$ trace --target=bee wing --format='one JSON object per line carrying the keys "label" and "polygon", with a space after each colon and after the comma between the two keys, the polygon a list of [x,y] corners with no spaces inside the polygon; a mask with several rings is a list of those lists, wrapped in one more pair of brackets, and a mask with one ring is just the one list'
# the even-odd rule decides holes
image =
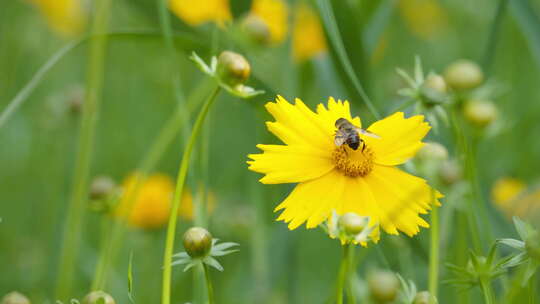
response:
{"label": "bee wing", "polygon": [[382,138],[378,135],[370,132],[361,128],[356,128],[358,132],[362,134],[373,138],[379,139]]}
{"label": "bee wing", "polygon": [[338,147],[342,145],[346,142],[346,137],[343,133],[338,130],[335,135],[334,141],[336,146],[338,146]]}

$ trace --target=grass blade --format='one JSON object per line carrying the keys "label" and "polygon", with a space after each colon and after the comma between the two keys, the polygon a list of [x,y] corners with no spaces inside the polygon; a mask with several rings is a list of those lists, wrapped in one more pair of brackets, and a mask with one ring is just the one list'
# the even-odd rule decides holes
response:
{"label": "grass blade", "polygon": [[334,47],[347,75],[351,80],[355,88],[374,117],[380,120],[381,116],[366,93],[353,69],[349,58],[346,52],[335,18],[332,7],[328,0],[317,0],[317,5],[325,27],[331,42]]}

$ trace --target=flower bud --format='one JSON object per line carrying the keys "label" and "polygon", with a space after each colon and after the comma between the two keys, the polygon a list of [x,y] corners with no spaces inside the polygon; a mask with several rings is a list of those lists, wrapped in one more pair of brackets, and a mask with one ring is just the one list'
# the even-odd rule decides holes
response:
{"label": "flower bud", "polygon": [[419,150],[418,154],[418,158],[422,160],[429,161],[433,160],[436,161],[443,161],[447,159],[448,157],[448,151],[443,145],[436,142],[426,142],[424,146]]}
{"label": "flower bud", "polygon": [[70,112],[73,114],[77,114],[81,112],[83,108],[84,96],[85,92],[83,87],[79,85],[80,86],[75,86],[71,88],[67,95],[67,100],[69,107]]}
{"label": "flower bud", "polygon": [[447,160],[441,164],[439,171],[439,176],[443,183],[448,184],[446,185],[451,185],[459,181],[462,177],[462,170],[460,165],[454,160]]}
{"label": "flower bud", "polygon": [[396,298],[399,290],[400,284],[398,279],[394,273],[387,271],[377,271],[377,272],[370,274],[368,278],[368,285],[371,297],[378,303],[385,303],[394,301]]}
{"label": "flower bud", "polygon": [[245,18],[242,24],[242,28],[251,39],[255,42],[262,45],[268,45],[271,40],[271,34],[268,26],[262,19],[257,16],[251,14]]}
{"label": "flower bud", "polygon": [[2,299],[2,300],[1,304],[29,304],[31,303],[29,299],[25,296],[18,292],[14,291],[5,295]]}
{"label": "flower bud", "polygon": [[185,232],[183,239],[183,244],[185,249],[189,256],[193,258],[200,258],[206,256],[210,252],[212,245],[212,236],[206,229],[199,227],[192,227]]}
{"label": "flower bud", "polygon": [[452,88],[458,90],[465,90],[474,88],[478,86],[483,82],[484,78],[483,72],[479,66],[475,63],[469,60],[460,59],[454,62],[447,67],[444,73],[444,77],[448,85]]}
{"label": "flower bud", "polygon": [[480,127],[484,127],[490,124],[496,119],[498,115],[498,111],[495,105],[491,101],[485,100],[468,100],[464,106],[464,114],[465,118],[473,124]]}
{"label": "flower bud", "polygon": [[111,178],[107,176],[99,176],[94,178],[90,187],[89,194],[90,199],[95,200],[99,200],[107,198],[114,190],[116,186],[115,182]]}
{"label": "flower bud", "polygon": [[218,75],[223,82],[231,86],[235,86],[243,83],[249,78],[251,69],[248,61],[240,54],[229,51],[224,51],[218,56],[217,73]]}
{"label": "flower bud", "polygon": [[344,230],[347,234],[351,235],[355,235],[363,231],[366,227],[368,223],[365,217],[360,216],[354,213],[349,212],[339,217],[338,224],[340,228]]}
{"label": "flower bud", "polygon": [[416,294],[413,304],[436,304],[438,303],[437,299],[433,296],[427,291],[421,291]]}
{"label": "flower bud", "polygon": [[108,294],[102,291],[93,291],[86,295],[86,296],[83,301],[83,304],[98,304],[100,299],[103,299],[102,303],[109,304],[114,304],[116,303],[114,299]]}
{"label": "flower bud", "polygon": [[446,93],[447,91],[447,86],[445,81],[443,77],[437,74],[430,74],[426,79],[424,83],[424,86],[439,93]]}

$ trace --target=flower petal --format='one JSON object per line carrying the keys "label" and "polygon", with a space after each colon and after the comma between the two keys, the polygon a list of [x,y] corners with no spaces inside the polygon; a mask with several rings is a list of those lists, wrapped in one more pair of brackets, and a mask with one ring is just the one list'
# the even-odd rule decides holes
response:
{"label": "flower petal", "polygon": [[336,101],[333,97],[329,97],[327,108],[322,104],[317,105],[317,113],[319,118],[322,122],[325,131],[326,136],[333,140],[335,133],[336,129],[335,124],[336,120],[340,118],[344,118],[352,122],[355,126],[361,127],[361,122],[359,117],[352,118],[350,112],[350,106],[348,101],[342,101],[340,100]]}
{"label": "flower petal", "polygon": [[277,219],[289,223],[288,227],[292,230],[296,228],[307,221],[306,228],[314,228],[329,217],[333,209],[343,209],[339,206],[343,203],[343,198],[348,178],[344,176],[336,170],[333,170],[322,177],[309,181],[298,184],[286,199],[279,205],[275,208],[275,212],[284,208],[284,210]]}
{"label": "flower petal", "polygon": [[364,137],[365,143],[373,150],[375,157],[374,163],[390,166],[402,164],[415,155],[418,150],[423,146],[422,140],[430,129],[429,123],[425,122],[423,115],[416,115],[409,118],[404,118],[403,112],[398,112],[390,116],[376,122],[368,128],[369,131],[380,136],[381,138]]}
{"label": "flower petal", "polygon": [[423,214],[430,210],[433,203],[439,207],[440,203],[437,199],[443,197],[442,194],[430,187],[425,180],[407,173],[397,168],[376,165],[371,173],[363,179],[367,184],[376,202],[375,206],[378,210],[373,213],[379,216],[381,225],[386,232],[390,234],[398,234],[397,230],[402,231],[410,236],[415,235],[419,230],[419,226],[429,228],[429,224],[420,217],[419,213]]}
{"label": "flower petal", "polygon": [[321,176],[332,170],[334,166],[330,153],[310,148],[305,146],[265,145],[260,145],[256,146],[265,152],[262,154],[252,154],[247,156],[253,160],[247,162],[250,170],[257,172],[267,174],[259,181],[266,184],[294,183],[307,181]]}
{"label": "flower petal", "polygon": [[275,102],[269,102],[264,106],[276,120],[275,122],[267,122],[268,129],[282,141],[288,145],[297,145],[309,147],[325,152],[331,151],[333,143],[333,138],[328,138],[328,134],[329,130],[324,130],[320,117],[308,108],[300,99],[296,99],[294,105],[290,103],[279,95]]}

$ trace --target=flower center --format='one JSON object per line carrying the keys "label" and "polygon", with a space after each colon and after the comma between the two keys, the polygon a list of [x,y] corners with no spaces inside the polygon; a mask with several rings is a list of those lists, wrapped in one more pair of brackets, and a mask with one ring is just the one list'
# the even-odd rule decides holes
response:
{"label": "flower center", "polygon": [[365,176],[370,173],[373,167],[373,152],[366,146],[362,151],[362,147],[360,147],[356,150],[353,150],[346,145],[339,146],[341,147],[336,147],[332,154],[335,165],[335,168],[346,176],[353,177]]}

